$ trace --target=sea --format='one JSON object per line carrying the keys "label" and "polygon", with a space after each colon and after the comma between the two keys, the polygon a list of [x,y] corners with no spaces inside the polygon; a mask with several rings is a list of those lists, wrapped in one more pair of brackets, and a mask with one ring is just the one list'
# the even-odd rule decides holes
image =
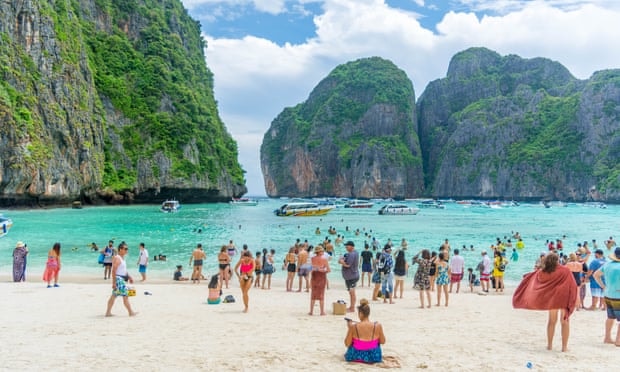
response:
{"label": "sea", "polygon": [[[0,212],[14,221],[8,234],[0,239],[0,274],[10,275],[12,268],[12,252],[18,240],[26,243],[29,249],[26,280],[39,280],[43,272],[48,251],[56,241],[61,243],[62,263],[61,275],[76,275],[103,279],[102,266],[97,263],[99,253],[90,250],[93,242],[102,248],[112,239],[117,246],[123,240],[129,245],[128,267],[137,273],[138,244],[144,242],[150,255],[148,276],[160,279],[171,279],[177,265],[183,265],[186,277],[190,275],[189,259],[192,251],[200,242],[208,256],[203,270],[206,275],[217,273],[217,254],[222,246],[232,240],[240,251],[245,243],[253,253],[264,248],[276,250],[276,277],[286,275],[279,264],[296,239],[315,245],[328,238],[335,242],[336,235],[327,234],[331,226],[347,241],[352,240],[359,251],[374,238],[382,246],[390,239],[397,248],[403,238],[408,242],[406,256],[409,263],[413,255],[425,248],[437,251],[446,238],[453,249],[465,246],[469,249],[461,252],[467,267],[475,268],[481,257],[481,250],[490,248],[497,238],[517,240],[511,237],[517,232],[522,236],[526,248],[517,251],[519,258],[509,264],[505,272],[506,282],[517,282],[523,274],[530,271],[541,252],[547,250],[546,240],[563,239],[565,252],[575,252],[578,243],[588,242],[592,250],[594,241],[605,251],[604,241],[618,234],[620,206],[612,205],[602,208],[570,203],[546,208],[540,203],[523,203],[518,206],[489,208],[447,203],[444,209],[424,208],[416,215],[379,215],[378,211],[384,202],[376,202],[372,208],[364,209],[338,208],[323,216],[307,217],[278,217],[273,212],[287,200],[263,198],[256,206],[234,205],[225,203],[203,204],[184,204],[178,213],[161,213],[158,205],[96,206],[79,209],[65,208],[21,210],[5,210]],[[332,262],[332,277],[340,276],[335,258]],[[335,246],[335,257],[345,252],[343,245]],[[154,260],[155,255],[166,255],[166,261]],[[414,266],[407,275],[413,279]]]}

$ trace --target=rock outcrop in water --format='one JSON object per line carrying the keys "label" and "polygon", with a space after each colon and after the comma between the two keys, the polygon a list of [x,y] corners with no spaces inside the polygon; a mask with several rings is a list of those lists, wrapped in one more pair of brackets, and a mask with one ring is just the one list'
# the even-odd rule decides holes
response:
{"label": "rock outcrop in water", "polygon": [[246,192],[243,171],[237,161],[237,146],[219,118],[213,92],[212,76],[205,63],[199,24],[190,18],[179,0],[143,0],[129,1],[95,0],[74,1],[62,0],[11,0],[0,3],[0,150],[0,206],[60,204],[78,199],[84,202],[154,202],[174,196],[186,202],[223,201]]}
{"label": "rock outcrop in water", "polygon": [[322,196],[335,195],[368,198],[378,196],[401,198],[421,193],[423,188],[422,157],[416,129],[415,95],[412,84],[404,72],[388,61],[375,57],[352,62],[337,67],[313,90],[307,101],[295,107],[285,109],[273,122],[265,136],[261,148],[261,163],[267,194],[271,196]]}
{"label": "rock outcrop in water", "polygon": [[[411,197],[496,198],[526,200],[546,199],[620,201],[620,99],[620,70],[599,71],[587,80],[577,80],[563,65],[544,58],[524,59],[515,55],[503,56],[484,48],[471,48],[455,55],[451,61],[446,77],[429,83],[414,108],[412,95],[401,101],[381,91],[391,86],[410,87],[406,76],[396,84],[382,80],[381,68],[367,61],[380,61],[384,66],[391,63],[378,59],[361,60],[338,67],[316,87],[307,101],[293,108],[287,108],[274,121],[265,136],[261,152],[261,160],[267,192],[269,196],[320,195],[371,197]],[[378,142],[386,144],[381,138],[402,139],[373,152],[371,144]],[[389,156],[388,148],[398,148],[398,156]],[[379,103],[375,97],[392,97]],[[362,77],[366,79],[366,83],[354,84]],[[376,135],[369,128],[382,128]],[[372,112],[384,113],[373,117]]]}

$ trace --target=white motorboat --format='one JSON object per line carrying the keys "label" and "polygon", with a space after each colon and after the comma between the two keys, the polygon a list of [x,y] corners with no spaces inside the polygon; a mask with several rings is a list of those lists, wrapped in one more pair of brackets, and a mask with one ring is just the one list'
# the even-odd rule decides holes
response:
{"label": "white motorboat", "polygon": [[416,215],[420,210],[420,209],[404,204],[387,204],[382,207],[378,212],[378,214],[383,215]]}
{"label": "white motorboat", "polygon": [[174,200],[167,200],[162,203],[160,210],[165,213],[175,213],[179,211],[181,207],[179,201],[172,199]]}

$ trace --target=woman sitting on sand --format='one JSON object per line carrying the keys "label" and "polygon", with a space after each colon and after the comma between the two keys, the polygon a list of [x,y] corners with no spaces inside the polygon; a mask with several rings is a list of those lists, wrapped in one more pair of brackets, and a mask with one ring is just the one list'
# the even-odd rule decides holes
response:
{"label": "woman sitting on sand", "polygon": [[210,304],[219,304],[221,300],[221,285],[218,274],[214,274],[216,275],[212,275],[210,281],[208,285],[209,290],[208,294],[207,303]]}
{"label": "woman sitting on sand", "polygon": [[367,299],[362,299],[359,306],[357,307],[358,311],[359,322],[354,322],[351,320],[347,320],[348,331],[344,341],[345,346],[348,348],[344,356],[346,361],[352,362],[377,363],[383,361],[381,346],[386,340],[381,323],[369,321],[370,308]]}

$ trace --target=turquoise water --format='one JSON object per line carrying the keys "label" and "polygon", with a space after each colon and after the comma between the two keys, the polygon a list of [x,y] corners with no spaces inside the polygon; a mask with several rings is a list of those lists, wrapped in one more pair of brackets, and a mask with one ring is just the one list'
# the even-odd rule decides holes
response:
{"label": "turquoise water", "polygon": [[[162,214],[157,205],[89,207],[82,209],[16,210],[2,211],[5,216],[12,218],[14,225],[7,236],[0,238],[0,272],[7,275],[12,269],[12,251],[17,241],[24,241],[30,249],[27,273],[29,280],[39,279],[45,263],[47,252],[56,240],[62,244],[63,273],[102,276],[101,266],[96,263],[98,254],[90,251],[90,243],[95,242],[102,248],[110,238],[118,243],[124,239],[130,246],[128,263],[132,265],[137,261],[138,243],[145,242],[151,258],[148,275],[160,278],[170,278],[177,264],[184,264],[184,275],[190,275],[188,263],[191,252],[197,243],[202,243],[207,254],[206,273],[216,272],[216,255],[220,247],[232,239],[239,249],[246,243],[252,252],[263,248],[276,249],[276,262],[281,262],[286,252],[297,238],[317,244],[325,237],[329,226],[333,226],[348,240],[353,240],[358,248],[362,250],[365,239],[363,231],[370,232],[383,244],[390,238],[398,246],[403,237],[409,242],[408,259],[422,248],[438,249],[445,238],[449,239],[453,248],[474,244],[475,252],[463,251],[467,267],[475,267],[480,258],[480,249],[489,247],[497,237],[509,236],[516,230],[523,236],[526,248],[520,252],[520,260],[508,266],[506,276],[509,281],[516,281],[525,272],[529,271],[541,250],[545,250],[545,240],[566,237],[564,241],[565,251],[574,250],[578,242],[595,239],[603,247],[603,241],[616,235],[620,206],[613,206],[603,209],[574,205],[547,209],[535,204],[499,209],[468,207],[448,203],[446,209],[424,209],[416,216],[380,216],[377,212],[381,205],[377,203],[372,209],[355,209],[339,208],[321,217],[277,217],[271,212],[284,202],[280,200],[262,200],[257,207],[222,204],[184,205],[178,214]],[[153,256],[160,253],[167,255],[167,262],[152,261]],[[344,246],[336,247],[336,254],[344,252]],[[356,237],[353,232],[359,228],[363,233]],[[314,234],[317,227],[322,231],[321,235]],[[284,275],[280,269],[275,275]]]}

